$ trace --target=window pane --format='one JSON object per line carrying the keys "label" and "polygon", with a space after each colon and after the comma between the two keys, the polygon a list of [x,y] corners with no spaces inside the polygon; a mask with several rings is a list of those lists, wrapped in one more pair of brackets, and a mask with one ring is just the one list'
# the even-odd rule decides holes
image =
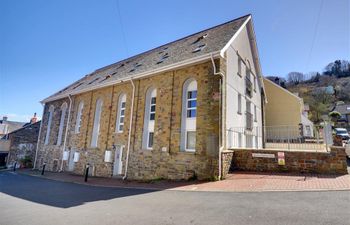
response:
{"label": "window pane", "polygon": [[150,115],[150,120],[155,120],[155,115],[156,114],[152,113]]}
{"label": "window pane", "polygon": [[191,118],[196,117],[196,109],[191,109],[193,110],[187,110],[187,118]]}
{"label": "window pane", "polygon": [[189,91],[188,94],[188,99],[196,98],[197,96],[197,91]]}
{"label": "window pane", "polygon": [[195,108],[196,106],[196,100],[192,100],[188,101],[188,108]]}
{"label": "window pane", "polygon": [[121,111],[121,115],[122,117],[125,113],[125,110],[123,108]]}
{"label": "window pane", "polygon": [[123,129],[123,125],[119,125],[119,131],[122,131]]}
{"label": "window pane", "polygon": [[148,143],[148,148],[152,148],[153,146],[153,139],[154,133],[153,132],[149,132]]}
{"label": "window pane", "polygon": [[120,117],[120,123],[123,123],[124,121],[124,117]]}
{"label": "window pane", "polygon": [[156,107],[157,106],[153,105],[151,107],[151,112],[155,112]]}
{"label": "window pane", "polygon": [[194,131],[188,131],[187,134],[186,150],[187,149],[193,149],[193,150],[195,149],[196,141],[196,132]]}
{"label": "window pane", "polygon": [[156,97],[152,97],[151,100],[151,104],[156,104]]}
{"label": "window pane", "polygon": [[121,108],[125,108],[126,102],[122,102],[121,107]]}

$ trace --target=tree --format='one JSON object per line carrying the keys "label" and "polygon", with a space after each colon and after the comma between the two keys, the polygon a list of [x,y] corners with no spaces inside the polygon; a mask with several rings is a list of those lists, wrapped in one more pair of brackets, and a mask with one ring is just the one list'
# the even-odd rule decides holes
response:
{"label": "tree", "polygon": [[287,77],[288,83],[293,85],[297,85],[305,80],[305,75],[303,73],[299,72],[292,72],[288,73]]}
{"label": "tree", "polygon": [[328,64],[325,68],[323,74],[325,75],[332,76],[336,76],[337,78],[342,77],[346,77],[350,76],[350,62],[346,60],[336,60],[333,62]]}
{"label": "tree", "polygon": [[331,119],[332,123],[333,122],[335,126],[337,125],[337,121],[341,118],[341,114],[340,113],[336,111],[333,111],[328,114]]}

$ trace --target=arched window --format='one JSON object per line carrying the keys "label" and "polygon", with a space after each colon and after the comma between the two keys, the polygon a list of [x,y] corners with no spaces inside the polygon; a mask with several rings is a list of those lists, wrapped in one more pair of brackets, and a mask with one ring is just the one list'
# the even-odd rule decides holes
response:
{"label": "arched window", "polygon": [[100,128],[100,120],[101,116],[102,108],[103,101],[100,99],[99,98],[96,102],[96,106],[94,118],[93,130],[92,132],[91,147],[97,147],[98,143],[99,132]]}
{"label": "arched window", "polygon": [[155,88],[149,88],[147,91],[146,95],[145,104],[144,125],[143,134],[143,139],[142,144],[144,149],[152,149],[154,141],[153,142],[154,136],[154,129],[155,123],[154,125],[155,120],[156,106],[156,98],[157,92]]}
{"label": "arched window", "polygon": [[80,133],[80,130],[82,118],[82,114],[84,106],[84,102],[82,101],[81,101],[78,106],[78,108],[76,120],[75,129],[75,133]]}
{"label": "arched window", "polygon": [[120,132],[119,133],[123,132],[125,116],[126,98],[126,94],[121,94],[119,97],[118,103],[118,107],[116,125],[116,132]]}
{"label": "arched window", "polygon": [[182,151],[195,151],[196,143],[196,127],[197,105],[197,84],[196,80],[192,79],[188,79],[183,85],[182,104],[182,109],[181,132],[181,145],[180,147]]}
{"label": "arched window", "polygon": [[63,103],[61,107],[61,114],[59,126],[57,141],[57,145],[61,145],[63,132],[64,124],[65,117],[67,109],[67,103]]}
{"label": "arched window", "polygon": [[47,145],[49,144],[50,135],[52,120],[53,115],[54,111],[54,107],[52,104],[49,109],[48,122],[47,126],[47,130],[44,144]]}

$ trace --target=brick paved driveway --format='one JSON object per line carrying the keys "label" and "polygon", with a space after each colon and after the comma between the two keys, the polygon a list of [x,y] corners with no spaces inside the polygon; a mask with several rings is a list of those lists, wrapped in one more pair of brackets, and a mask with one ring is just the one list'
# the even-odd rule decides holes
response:
{"label": "brick paved driveway", "polygon": [[[331,175],[320,175],[282,174],[260,173],[238,172],[232,173],[228,175],[227,179],[220,181],[213,182],[185,181],[179,181],[175,182],[169,181],[157,181],[145,183],[133,181],[123,181],[119,179],[105,178],[89,178],[88,183],[84,183],[83,177],[66,173],[51,173],[47,172],[43,177],[56,180],[98,186],[114,187],[135,188],[162,190],[206,191],[244,192],[277,191],[294,191],[335,190],[350,190],[350,174],[341,176]],[[22,170],[18,172],[29,175],[40,176],[39,171]]]}

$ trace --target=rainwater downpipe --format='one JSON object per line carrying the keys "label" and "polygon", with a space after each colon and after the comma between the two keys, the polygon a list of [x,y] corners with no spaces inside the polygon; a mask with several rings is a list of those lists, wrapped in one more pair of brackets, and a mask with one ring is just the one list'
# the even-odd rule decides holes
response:
{"label": "rainwater downpipe", "polygon": [[135,90],[135,86],[133,81],[131,77],[130,81],[132,86],[132,94],[131,109],[129,123],[129,129],[128,138],[127,149],[126,162],[125,169],[125,173],[122,179],[125,180],[127,177],[128,168],[129,158],[130,149],[131,141],[132,123],[133,119],[134,103]]}
{"label": "rainwater downpipe", "polygon": [[219,149],[219,160],[218,165],[219,173],[218,177],[219,181],[221,179],[222,167],[222,163],[221,161],[222,155],[221,155],[225,145],[225,133],[224,129],[225,101],[226,97],[225,96],[226,83],[226,79],[223,73],[219,71],[219,72],[216,71],[216,67],[213,56],[211,53],[211,59],[214,71],[214,75],[218,75],[222,77],[222,84],[220,90],[221,102],[219,107],[221,110],[221,120],[219,119],[220,126],[221,128],[221,132],[219,132],[219,139],[221,139],[221,145]]}
{"label": "rainwater downpipe", "polygon": [[70,101],[69,105],[69,109],[67,123],[66,125],[65,136],[63,144],[62,155],[62,159],[61,163],[60,172],[64,171],[63,170],[63,165],[64,159],[63,157],[66,146],[67,135],[68,133],[70,121],[70,117],[71,113],[72,102],[71,95],[68,95],[69,101]]}
{"label": "rainwater downpipe", "polygon": [[39,133],[38,136],[36,148],[35,158],[34,163],[33,170],[35,170],[37,161],[38,151],[39,147],[40,139],[42,128],[44,115],[45,109],[45,104],[41,103],[43,108],[42,117],[40,123]]}

